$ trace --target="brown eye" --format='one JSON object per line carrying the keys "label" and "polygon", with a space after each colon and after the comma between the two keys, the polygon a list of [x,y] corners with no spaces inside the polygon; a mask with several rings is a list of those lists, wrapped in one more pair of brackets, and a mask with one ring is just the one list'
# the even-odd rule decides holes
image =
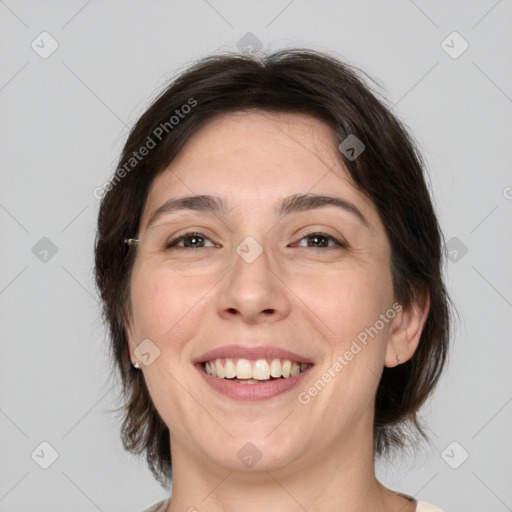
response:
{"label": "brown eye", "polygon": [[[168,249],[173,247],[189,249],[188,248],[196,249],[205,247],[205,241],[211,241],[209,238],[200,233],[190,232],[182,235],[167,243],[165,247]],[[182,241],[184,245],[179,245]],[[212,242],[212,247],[215,246]]]}
{"label": "brown eye", "polygon": [[[346,242],[342,242],[332,236],[325,233],[318,232],[314,232],[306,235],[301,239],[301,243],[304,240],[309,239],[305,247],[320,248],[330,248],[338,246],[339,247],[346,248],[347,246]],[[299,243],[300,246],[304,247],[304,245]],[[334,242],[330,245],[329,244],[330,242]]]}

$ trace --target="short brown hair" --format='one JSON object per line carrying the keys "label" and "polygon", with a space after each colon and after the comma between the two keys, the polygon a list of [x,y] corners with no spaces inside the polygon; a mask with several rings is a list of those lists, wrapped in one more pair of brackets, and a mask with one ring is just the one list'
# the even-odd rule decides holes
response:
{"label": "short brown hair", "polygon": [[[198,61],[173,80],[138,120],[128,137],[113,179],[107,187],[100,206],[95,252],[95,274],[109,331],[113,361],[121,379],[124,398],[122,432],[123,445],[130,453],[145,454],[149,467],[158,481],[165,486],[170,484],[171,464],[169,431],[153,404],[142,373],[132,367],[125,330],[130,292],[129,283],[134,254],[126,250],[124,240],[137,234],[150,185],[156,176],[169,166],[186,142],[209,120],[221,114],[247,110],[306,114],[322,121],[331,128],[337,145],[352,133],[365,144],[365,151],[356,159],[348,158],[334,147],[356,187],[372,201],[385,227],[391,245],[391,269],[395,298],[406,308],[418,292],[429,291],[430,309],[417,350],[410,360],[393,368],[384,368],[376,396],[374,431],[375,455],[385,455],[393,448],[404,447],[411,438],[405,431],[408,426],[423,438],[428,439],[417,412],[435,387],[447,358],[450,327],[450,303],[442,277],[443,250],[442,236],[427,186],[423,159],[407,130],[369,85],[359,76],[360,70],[324,53],[296,48],[259,56],[226,54],[211,56]],[[140,149],[151,146],[142,158]]]}

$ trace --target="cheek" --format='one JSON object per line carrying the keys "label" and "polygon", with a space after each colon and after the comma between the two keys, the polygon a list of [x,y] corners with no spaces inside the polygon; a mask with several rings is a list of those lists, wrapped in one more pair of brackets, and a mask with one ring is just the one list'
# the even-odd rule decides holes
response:
{"label": "cheek", "polygon": [[174,336],[187,322],[183,320],[194,311],[201,299],[208,284],[207,279],[197,280],[178,276],[173,272],[166,271],[154,272],[145,271],[144,266],[138,269],[134,268],[131,283],[131,299],[134,323],[139,336],[150,337],[163,341],[173,331]]}
{"label": "cheek", "polygon": [[185,431],[193,426],[184,424],[189,420],[186,409],[187,405],[186,395],[177,379],[183,382],[187,380],[184,376],[185,367],[183,359],[183,350],[198,324],[197,315],[201,308],[198,302],[203,295],[198,284],[191,286],[189,280],[168,271],[148,271],[141,265],[133,270],[131,284],[133,322],[138,342],[149,338],[159,350],[159,355],[150,366],[144,368],[144,378],[154,404],[167,425],[172,429]]}
{"label": "cheek", "polygon": [[[361,333],[372,327],[393,303],[393,293],[391,279],[381,269],[368,267],[360,268],[352,268],[313,279],[309,278],[302,279],[296,286],[302,290],[300,294],[305,306],[313,311],[326,327],[324,331],[332,342],[333,348],[341,350]],[[379,323],[380,331],[385,331]]]}
{"label": "cheek", "polygon": [[383,366],[390,323],[390,319],[386,318],[387,322],[380,319],[393,305],[393,294],[391,278],[381,267],[364,266],[366,267],[353,266],[345,272],[333,274],[317,283],[324,286],[313,287],[310,280],[303,280],[303,296],[309,298],[309,304],[318,318],[315,322],[318,330],[323,332],[325,339],[330,343],[330,354],[321,364],[319,378],[310,388],[301,390],[303,394],[298,397],[301,404],[309,403],[323,416],[329,417],[338,424],[348,421],[347,411],[352,411],[353,417],[367,414],[369,405],[374,398]]}
{"label": "cheek", "polygon": [[370,273],[360,275],[353,274],[350,279],[346,279],[338,285],[338,289],[330,292],[330,306],[327,310],[329,316],[326,320],[335,332],[332,338],[333,356],[325,368],[328,373],[327,380],[334,374],[338,377],[331,379],[337,382],[331,391],[341,395],[335,403],[339,404],[356,401],[362,406],[374,395],[383,365],[391,320],[394,316],[393,303],[393,295],[391,281]]}

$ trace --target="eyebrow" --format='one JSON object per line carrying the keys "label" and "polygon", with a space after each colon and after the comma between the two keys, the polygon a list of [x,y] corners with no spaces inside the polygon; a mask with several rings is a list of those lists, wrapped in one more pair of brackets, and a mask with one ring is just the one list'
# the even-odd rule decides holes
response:
{"label": "eyebrow", "polygon": [[[352,203],[342,198],[333,196],[320,195],[309,193],[307,194],[297,194],[284,198],[278,206],[276,213],[281,217],[289,215],[293,213],[302,212],[325,207],[334,206],[352,214],[364,224],[367,229],[371,227],[369,223],[359,209]],[[153,212],[147,224],[146,229],[156,222],[156,220],[165,214],[181,211],[197,211],[214,214],[221,214],[226,215],[228,211],[225,201],[220,197],[208,195],[193,195],[168,200]]]}
{"label": "eyebrow", "polygon": [[368,228],[371,228],[369,223],[359,209],[352,203],[340,197],[333,196],[319,195],[310,193],[308,194],[298,194],[285,198],[279,206],[278,213],[281,217],[292,213],[312,210],[329,206],[334,206],[352,214],[356,217]]}

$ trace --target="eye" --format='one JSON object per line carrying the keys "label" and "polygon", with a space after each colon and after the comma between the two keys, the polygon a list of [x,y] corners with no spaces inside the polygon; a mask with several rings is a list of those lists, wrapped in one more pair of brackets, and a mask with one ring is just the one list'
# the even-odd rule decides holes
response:
{"label": "eye", "polygon": [[[206,241],[209,241],[211,243],[210,247],[215,247],[216,245],[207,237],[201,233],[195,232],[188,232],[170,241],[166,245],[166,249],[177,247],[182,249],[190,248],[194,249],[207,247],[205,245]],[[183,242],[183,245],[180,244]]]}
{"label": "eye", "polygon": [[[166,244],[166,249],[176,248],[181,249],[195,249],[211,247],[219,247],[202,233],[196,232],[188,232],[175,238]],[[340,241],[331,235],[320,232],[313,232],[304,236],[296,246],[300,246],[310,248],[330,248],[337,247],[346,248],[349,246],[344,242]],[[309,240],[305,245],[302,241],[309,239]]]}
{"label": "eye", "polygon": [[[331,248],[336,246],[346,248],[349,246],[344,242],[340,241],[334,237],[325,233],[319,232],[314,232],[306,235],[302,238],[298,245],[303,247],[324,248]],[[310,239],[311,243],[308,242],[306,246],[300,242],[307,239]],[[333,244],[329,246],[329,242],[333,242]]]}

